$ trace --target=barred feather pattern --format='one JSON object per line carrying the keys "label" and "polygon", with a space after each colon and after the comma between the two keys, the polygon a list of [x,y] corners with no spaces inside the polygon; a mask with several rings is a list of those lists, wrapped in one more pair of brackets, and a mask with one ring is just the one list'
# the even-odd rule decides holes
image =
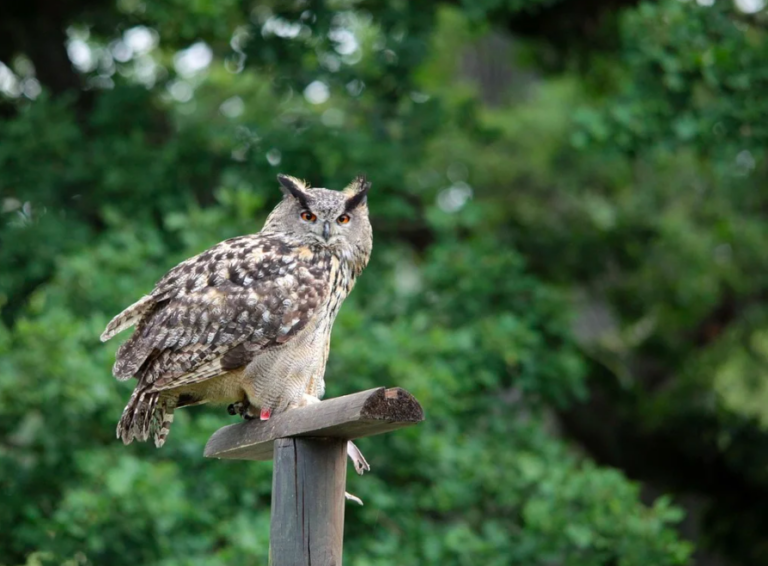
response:
{"label": "barred feather pattern", "polygon": [[151,430],[156,448],[162,447],[165,442],[170,431],[170,427],[174,418],[174,410],[176,407],[177,397],[166,396],[162,401],[161,405],[153,412],[153,420],[151,426]]}
{"label": "barred feather pattern", "polygon": [[137,387],[134,391],[129,401],[124,410],[117,427],[117,437],[122,440],[125,444],[129,444],[135,439],[141,441],[145,441],[149,438],[151,420],[160,392],[151,393],[144,388]]}
{"label": "barred feather pattern", "polygon": [[151,435],[157,448],[161,447],[167,439],[178,399],[174,396],[162,396],[162,392],[142,390],[137,388],[128,403],[118,424],[116,436],[126,444],[130,444],[133,440],[146,441]]}

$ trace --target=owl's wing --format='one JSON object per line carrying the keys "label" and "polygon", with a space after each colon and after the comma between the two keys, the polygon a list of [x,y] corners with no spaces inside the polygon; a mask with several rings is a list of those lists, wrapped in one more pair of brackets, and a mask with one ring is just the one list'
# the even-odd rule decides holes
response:
{"label": "owl's wing", "polygon": [[118,350],[113,372],[118,379],[138,378],[142,384],[152,384],[152,390],[167,389],[208,379],[247,364],[257,352],[289,341],[306,326],[329,293],[332,258],[315,254],[308,248],[290,246],[274,235],[257,234],[228,240],[178,265],[159,281],[153,291],[112,320],[102,336],[103,341],[135,323],[137,327],[132,336]]}

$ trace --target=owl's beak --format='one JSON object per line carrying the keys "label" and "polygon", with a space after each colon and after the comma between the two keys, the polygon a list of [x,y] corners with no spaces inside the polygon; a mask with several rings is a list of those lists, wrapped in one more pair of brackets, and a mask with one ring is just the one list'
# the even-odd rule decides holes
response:
{"label": "owl's beak", "polygon": [[330,237],[330,223],[326,220],[323,225],[323,230],[322,234],[324,239],[328,241]]}

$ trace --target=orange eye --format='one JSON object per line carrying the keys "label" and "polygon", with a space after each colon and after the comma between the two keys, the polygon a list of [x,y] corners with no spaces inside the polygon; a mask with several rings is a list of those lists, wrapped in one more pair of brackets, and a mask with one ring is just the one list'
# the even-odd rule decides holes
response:
{"label": "orange eye", "polygon": [[315,222],[317,218],[316,215],[308,211],[303,211],[300,216],[302,220],[309,222]]}
{"label": "orange eye", "polygon": [[338,216],[337,222],[340,224],[345,224],[349,223],[350,219],[350,215],[344,214],[339,217]]}

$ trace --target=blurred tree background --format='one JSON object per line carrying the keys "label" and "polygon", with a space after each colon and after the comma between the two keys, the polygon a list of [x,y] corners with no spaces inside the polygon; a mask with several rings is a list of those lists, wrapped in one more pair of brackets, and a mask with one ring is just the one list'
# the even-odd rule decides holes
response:
{"label": "blurred tree background", "polygon": [[0,3],[0,565],[257,564],[267,559],[271,465],[202,460],[207,436],[232,420],[221,407],[180,411],[167,446],[120,445],[113,431],[131,388],[109,374],[116,344],[100,345],[98,335],[111,317],[146,291],[171,266],[227,237],[257,231],[280,195],[274,176],[280,171],[335,189],[362,171],[375,183],[370,198],[375,234],[373,260],[336,322],[327,377],[330,397],[379,385],[402,385],[423,401],[428,419],[421,427],[359,442],[374,471],[348,483],[367,506],[348,507],[345,560],[350,566],[421,565],[715,566],[768,564],[768,246],[768,192],[764,187],[768,133],[768,19],[763,0],[456,0],[452,1],[30,0]]}

